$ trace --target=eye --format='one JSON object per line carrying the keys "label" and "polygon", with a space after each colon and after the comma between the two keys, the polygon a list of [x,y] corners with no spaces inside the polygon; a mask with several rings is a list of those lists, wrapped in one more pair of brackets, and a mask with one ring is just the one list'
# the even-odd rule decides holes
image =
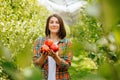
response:
{"label": "eye", "polygon": [[59,24],[59,21],[56,21],[56,24]]}
{"label": "eye", "polygon": [[48,23],[52,23],[51,24],[55,22],[51,21]]}

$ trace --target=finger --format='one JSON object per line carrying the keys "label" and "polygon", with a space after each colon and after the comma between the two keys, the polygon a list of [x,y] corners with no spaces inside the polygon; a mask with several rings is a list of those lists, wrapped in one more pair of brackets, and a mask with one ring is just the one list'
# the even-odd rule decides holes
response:
{"label": "finger", "polygon": [[51,49],[49,52],[50,57],[51,56],[52,56],[53,53]]}
{"label": "finger", "polygon": [[52,50],[49,51],[51,52],[49,53],[54,54],[54,51]]}
{"label": "finger", "polygon": [[49,50],[49,53],[51,53],[51,50]]}
{"label": "finger", "polygon": [[49,55],[47,54],[49,53],[45,52],[45,56]]}
{"label": "finger", "polygon": [[50,53],[50,51],[47,51],[47,55],[51,54]]}

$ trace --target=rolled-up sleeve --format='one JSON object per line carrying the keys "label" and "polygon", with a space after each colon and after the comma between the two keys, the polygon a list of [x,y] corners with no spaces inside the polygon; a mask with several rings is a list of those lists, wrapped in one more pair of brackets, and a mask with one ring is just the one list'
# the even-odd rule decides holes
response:
{"label": "rolled-up sleeve", "polygon": [[68,40],[66,48],[67,50],[65,54],[60,58],[62,58],[61,63],[59,66],[60,66],[60,68],[68,69],[71,65],[72,57],[73,57],[73,53],[71,47],[72,49],[72,43],[69,41]]}
{"label": "rolled-up sleeve", "polygon": [[60,67],[63,68],[69,68],[71,66],[72,54],[70,53],[69,52],[67,56],[60,57],[64,60],[61,60],[61,62]]}
{"label": "rolled-up sleeve", "polygon": [[41,41],[42,43],[42,38],[39,38],[35,40],[33,47],[33,64],[38,65],[36,62],[36,60],[42,55],[38,54],[40,53],[40,48],[42,44]]}

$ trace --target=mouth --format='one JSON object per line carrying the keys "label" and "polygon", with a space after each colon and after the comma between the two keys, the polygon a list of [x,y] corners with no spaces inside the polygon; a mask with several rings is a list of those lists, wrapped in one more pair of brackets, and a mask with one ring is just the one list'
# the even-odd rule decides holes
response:
{"label": "mouth", "polygon": [[55,28],[50,28],[53,29],[58,29],[54,27]]}

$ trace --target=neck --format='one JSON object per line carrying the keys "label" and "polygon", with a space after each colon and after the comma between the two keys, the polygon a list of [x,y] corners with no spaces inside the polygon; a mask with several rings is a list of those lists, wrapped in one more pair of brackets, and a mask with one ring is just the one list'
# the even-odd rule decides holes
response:
{"label": "neck", "polygon": [[59,41],[60,39],[57,34],[50,34],[49,38],[50,36],[50,40],[51,39],[55,42]]}

